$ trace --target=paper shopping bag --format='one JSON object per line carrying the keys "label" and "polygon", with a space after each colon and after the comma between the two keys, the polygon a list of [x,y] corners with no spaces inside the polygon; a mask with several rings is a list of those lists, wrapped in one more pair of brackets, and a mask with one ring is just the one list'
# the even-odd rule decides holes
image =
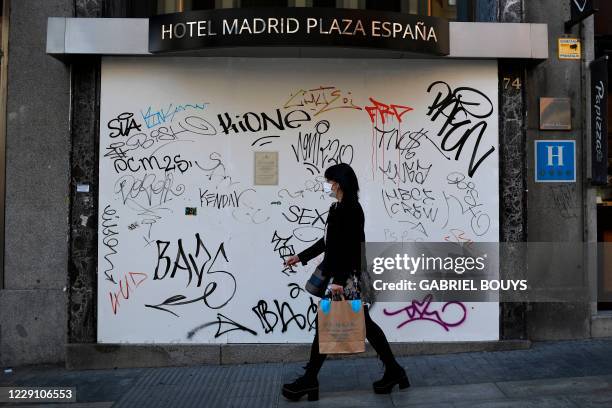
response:
{"label": "paper shopping bag", "polygon": [[320,300],[317,315],[317,319],[319,338],[319,349],[321,354],[347,354],[365,352],[365,320],[363,306],[361,300],[353,300],[331,301],[327,299]]}

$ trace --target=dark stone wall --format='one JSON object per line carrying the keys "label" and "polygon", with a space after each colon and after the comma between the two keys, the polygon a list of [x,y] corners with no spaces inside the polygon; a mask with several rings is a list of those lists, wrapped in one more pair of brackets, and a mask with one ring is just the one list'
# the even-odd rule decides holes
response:
{"label": "dark stone wall", "polygon": [[[527,175],[525,145],[526,139],[525,116],[525,68],[523,64],[502,62],[499,67],[501,104],[500,105],[500,205],[502,254],[501,275],[517,277],[516,271],[523,271],[526,275],[526,259],[524,251],[520,244],[515,246],[511,243],[521,243],[527,241],[527,214],[526,179]],[[500,338],[505,339],[523,339],[527,338],[525,317],[526,303],[501,303],[500,310]]]}
{"label": "dark stone wall", "polygon": [[510,23],[531,22],[533,21],[524,21],[524,11],[523,0],[499,0],[498,7],[498,22]]}
{"label": "dark stone wall", "polygon": [[[503,61],[499,62],[500,106],[500,241],[506,243],[501,253],[502,260],[500,273],[502,277],[509,275],[509,271],[526,270],[526,260],[519,246],[515,247],[510,244],[527,241],[526,223],[527,219],[526,206],[526,164],[525,143],[526,139],[525,116],[525,66],[521,63]],[[523,303],[500,303],[500,339],[526,339],[525,311],[527,306]],[[500,0],[498,6],[498,22],[509,23],[523,23],[523,11],[522,0]]]}
{"label": "dark stone wall", "polygon": [[69,196],[70,164],[70,71],[68,66],[46,54],[47,18],[51,16],[73,16],[73,0],[11,0],[9,20],[8,78],[6,140],[5,251],[5,286],[0,292],[0,366],[4,366],[61,362],[65,359],[67,287]]}
{"label": "dark stone wall", "polygon": [[479,22],[496,22],[498,15],[498,5],[497,0],[478,0],[476,3],[476,20]]}
{"label": "dark stone wall", "polygon": [[[527,137],[525,147],[527,153],[528,221],[528,242],[562,242],[583,243],[585,236],[584,198],[584,147],[583,142],[586,138],[584,102],[583,73],[585,64],[580,60],[560,60],[558,56],[557,39],[566,35],[564,23],[570,19],[570,2],[554,0],[525,1],[525,15],[529,22],[548,24],[549,59],[527,70]],[[527,313],[527,330],[530,340],[552,340],[590,337],[590,305],[586,303],[532,303]],[[576,140],[576,183],[534,183],[534,142],[539,139]],[[539,97],[567,97],[571,98],[572,131],[545,131],[539,129]],[[563,254],[558,254],[538,270],[532,269],[528,273],[555,276],[561,265],[576,261],[576,273],[587,274],[586,269],[582,267],[584,260],[563,260]],[[580,38],[582,34],[579,25],[572,29],[572,35]]]}
{"label": "dark stone wall", "polygon": [[[73,94],[72,105],[71,207],[70,218],[70,258],[68,274],[70,279],[68,343],[89,343],[96,342],[97,290],[97,217],[99,114],[99,105],[100,57],[82,58],[71,61]],[[101,17],[103,10],[103,0],[81,0],[76,3],[76,17]],[[89,185],[89,193],[77,192],[77,185]]]}
{"label": "dark stone wall", "polygon": [[102,13],[104,8],[105,0],[74,0],[75,6],[75,17],[88,17],[92,18],[97,17],[101,17],[104,15]]}
{"label": "dark stone wall", "polygon": [[[70,262],[69,267],[70,289],[69,324],[69,343],[96,342],[96,315],[97,225],[98,129],[99,72],[100,58],[91,59],[81,59],[72,64],[73,86],[73,119],[72,134],[73,152],[71,161],[72,181],[70,229],[71,233]],[[89,193],[76,193],[77,184],[89,186]]]}
{"label": "dark stone wall", "polygon": [[119,18],[126,17],[131,17],[146,18],[157,14],[157,0],[104,0],[103,15],[105,17],[115,17]]}

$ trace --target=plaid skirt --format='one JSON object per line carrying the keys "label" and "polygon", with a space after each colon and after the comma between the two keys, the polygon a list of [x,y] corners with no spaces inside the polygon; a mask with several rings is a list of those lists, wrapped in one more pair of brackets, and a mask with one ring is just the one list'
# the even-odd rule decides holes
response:
{"label": "plaid skirt", "polygon": [[[347,279],[343,286],[344,292],[344,300],[352,300],[361,299],[361,295],[360,282],[356,276],[352,276]],[[331,298],[334,300],[343,300],[338,294],[334,294],[332,298],[331,294],[331,284],[335,284],[334,283],[332,278],[327,288],[325,293],[325,297]]]}

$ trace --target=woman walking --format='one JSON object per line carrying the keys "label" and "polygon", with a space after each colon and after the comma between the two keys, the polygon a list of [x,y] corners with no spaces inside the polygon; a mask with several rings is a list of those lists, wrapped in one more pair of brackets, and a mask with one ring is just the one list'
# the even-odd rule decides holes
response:
{"label": "woman walking", "polygon": [[[333,297],[342,294],[346,300],[361,299],[360,284],[362,265],[362,245],[365,241],[363,210],[358,200],[359,185],[354,170],[347,164],[337,164],[327,169],[324,174],[326,181],[324,185],[326,193],[338,200],[331,205],[328,215],[324,237],[302,252],[285,260],[287,265],[293,265],[300,262],[304,265],[319,254],[324,253],[324,257],[319,267],[324,275],[331,278],[330,290]],[[397,383],[402,389],[410,386],[406,373],[396,360],[383,331],[369,316],[368,305],[364,304],[366,337],[384,364],[385,372],[381,379],[373,383],[375,393],[389,393]],[[304,375],[298,378],[294,382],[283,385],[282,393],[286,398],[296,401],[307,394],[309,401],[317,401],[319,393],[318,373],[327,355],[319,353],[318,326],[311,347],[310,358]]]}

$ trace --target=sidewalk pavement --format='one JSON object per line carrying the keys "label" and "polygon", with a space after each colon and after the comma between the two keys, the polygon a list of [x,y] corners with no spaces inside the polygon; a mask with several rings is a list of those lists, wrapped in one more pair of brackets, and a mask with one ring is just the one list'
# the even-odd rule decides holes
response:
{"label": "sidewalk pavement", "polygon": [[296,403],[285,400],[280,394],[281,384],[292,380],[303,372],[303,364],[288,363],[218,366],[71,371],[58,367],[35,367],[15,368],[11,374],[0,373],[0,386],[71,386],[77,388],[77,403],[33,405],[25,403],[6,406],[30,407],[34,406],[103,408],[110,407],[245,407],[368,407],[495,408],[518,407],[523,408],[612,407],[612,338],[554,342],[534,342],[531,349],[523,350],[401,357],[397,358],[408,372],[412,387],[399,392],[397,386],[390,395],[376,395],[371,390],[371,383],[382,375],[382,365],[377,359],[365,358],[327,360],[320,373],[320,401],[310,403],[304,398]]}

